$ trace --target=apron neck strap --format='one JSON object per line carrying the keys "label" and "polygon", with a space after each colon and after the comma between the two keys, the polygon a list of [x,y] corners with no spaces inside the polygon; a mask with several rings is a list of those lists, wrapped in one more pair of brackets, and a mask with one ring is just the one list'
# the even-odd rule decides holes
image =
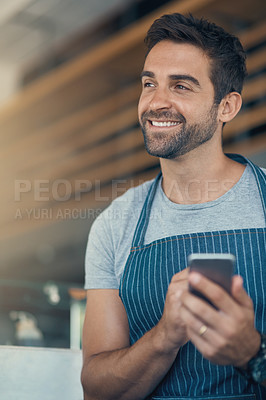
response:
{"label": "apron neck strap", "polygon": [[150,212],[154,197],[159,183],[162,175],[161,171],[155,179],[150,188],[147,195],[140,215],[134,235],[132,243],[132,247],[136,247],[144,243],[144,239],[149,220]]}

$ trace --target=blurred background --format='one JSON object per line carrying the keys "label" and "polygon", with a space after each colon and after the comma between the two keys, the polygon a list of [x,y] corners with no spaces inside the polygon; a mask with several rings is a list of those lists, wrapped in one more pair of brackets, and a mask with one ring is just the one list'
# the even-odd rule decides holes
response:
{"label": "blurred background", "polygon": [[1,163],[0,252],[0,344],[79,348],[81,328],[84,314],[85,294],[83,290],[84,274],[84,258],[88,233],[92,222],[111,201],[130,187],[155,176],[158,171],[158,160],[146,154],[137,120],[137,103],[140,90],[139,76],[143,65],[145,51],[143,39],[147,30],[154,19],[165,13],[173,12],[190,13],[210,19],[239,36],[247,52],[248,77],[243,94],[244,104],[239,116],[224,129],[224,151],[242,153],[260,165],[266,167],[266,6],[264,0],[181,0],[177,1],[149,0],[0,0],[0,141]]}

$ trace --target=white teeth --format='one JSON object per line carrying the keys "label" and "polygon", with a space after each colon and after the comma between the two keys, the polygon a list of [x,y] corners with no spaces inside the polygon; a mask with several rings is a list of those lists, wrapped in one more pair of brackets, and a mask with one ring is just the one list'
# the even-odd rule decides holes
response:
{"label": "white teeth", "polygon": [[179,124],[179,122],[165,122],[151,121],[152,125],[154,126],[163,127],[167,127],[174,126]]}

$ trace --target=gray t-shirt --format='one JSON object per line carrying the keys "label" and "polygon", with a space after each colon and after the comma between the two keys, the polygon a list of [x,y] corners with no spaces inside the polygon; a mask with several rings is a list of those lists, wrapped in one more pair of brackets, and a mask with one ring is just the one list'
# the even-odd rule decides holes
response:
{"label": "gray t-shirt", "polygon": [[[239,181],[223,195],[217,199],[206,203],[185,205],[174,203],[167,198],[159,184],[153,201],[148,225],[145,237],[145,245],[156,240],[176,235],[210,231],[251,228],[265,228],[265,219],[260,196],[255,177],[250,166],[247,165]],[[118,289],[120,281],[130,250],[136,226],[148,191],[153,181],[153,179],[135,188],[131,188],[123,195],[112,202],[110,206],[103,211],[94,222],[90,231],[85,260],[85,289],[105,288]],[[215,182],[209,182],[209,190],[215,190]],[[222,182],[225,187],[229,182]]]}

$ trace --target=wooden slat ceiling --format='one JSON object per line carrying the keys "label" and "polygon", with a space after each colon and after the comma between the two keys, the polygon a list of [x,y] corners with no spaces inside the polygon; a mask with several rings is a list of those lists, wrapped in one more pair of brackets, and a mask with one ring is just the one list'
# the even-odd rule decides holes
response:
{"label": "wooden slat ceiling", "polygon": [[[143,179],[149,179],[157,173],[158,161],[145,153],[137,122],[137,102],[140,90],[139,77],[145,54],[143,39],[148,28],[153,20],[164,13],[173,12],[190,12],[210,19],[239,35],[248,50],[259,44],[265,44],[266,16],[264,2],[259,0],[249,1],[182,0],[171,2],[119,32],[86,53],[56,69],[24,89],[7,104],[0,109],[0,152],[2,163],[1,175],[2,189],[0,216],[0,237],[1,253],[0,276],[19,275],[41,279],[52,278],[79,281],[83,281],[83,260],[86,235],[93,218],[79,219],[64,217],[65,210],[95,210],[106,206],[117,193],[112,192],[112,179],[123,179],[123,190]],[[265,78],[266,62],[265,45],[260,45],[248,55],[248,68],[250,75],[243,93],[244,103],[251,106],[243,109],[238,117],[226,127],[224,135],[227,145],[225,149],[235,151],[239,148],[246,155],[266,148],[265,132],[236,144],[235,139],[241,138],[244,132],[266,125]],[[48,244],[56,249],[59,255],[44,267],[36,257],[36,250],[41,243]],[[21,195],[21,201],[15,201],[15,183],[22,179],[32,186],[31,190]],[[34,211],[52,210],[51,216],[34,217]],[[71,196],[67,201],[58,201],[57,195],[62,199],[70,186]],[[97,182],[101,182],[101,196],[96,196]],[[22,218],[16,217],[18,209],[22,211]],[[56,218],[57,212],[62,212],[62,218]],[[71,257],[65,248],[72,249]],[[26,215],[27,210],[32,210],[31,216]],[[87,193],[83,193],[87,186]]]}

